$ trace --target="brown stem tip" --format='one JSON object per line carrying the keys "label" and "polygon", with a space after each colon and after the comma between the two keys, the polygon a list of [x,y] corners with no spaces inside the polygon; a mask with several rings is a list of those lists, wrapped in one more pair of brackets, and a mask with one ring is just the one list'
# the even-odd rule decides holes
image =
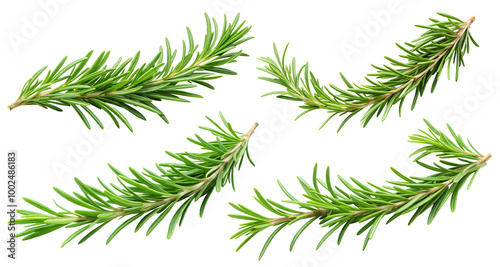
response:
{"label": "brown stem tip", "polygon": [[12,110],[17,107],[21,105],[22,104],[22,100],[21,102],[19,99],[17,100],[6,107],[10,110]]}
{"label": "brown stem tip", "polygon": [[245,135],[246,137],[250,137],[253,133],[259,124],[256,122],[251,128]]}

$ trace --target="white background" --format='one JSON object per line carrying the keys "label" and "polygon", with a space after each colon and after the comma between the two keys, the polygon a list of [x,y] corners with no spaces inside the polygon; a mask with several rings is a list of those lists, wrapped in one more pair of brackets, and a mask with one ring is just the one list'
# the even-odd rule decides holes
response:
{"label": "white background", "polygon": [[[212,198],[201,220],[195,208],[170,241],[166,239],[167,224],[163,223],[147,238],[144,230],[134,234],[131,226],[123,230],[107,247],[104,242],[115,224],[106,227],[81,246],[74,241],[64,248],[58,247],[72,231],[61,230],[46,236],[18,244],[18,261],[7,260],[5,252],[0,253],[0,266],[30,266],[37,264],[60,266],[147,266],[154,264],[169,266],[359,266],[365,265],[380,266],[499,266],[498,189],[500,185],[500,152],[498,116],[500,112],[500,71],[498,67],[498,8],[497,1],[323,1],[264,1],[232,0],[182,1],[2,1],[0,9],[1,81],[1,157],[4,162],[8,148],[18,150],[19,184],[18,196],[25,196],[50,204],[53,198],[65,203],[52,190],[53,185],[68,191],[77,189],[72,178],[76,177],[97,186],[97,176],[108,182],[116,181],[106,163],[111,163],[120,169],[154,167],[154,163],[167,161],[164,149],[176,152],[196,150],[185,138],[201,132],[196,126],[208,124],[205,115],[215,118],[220,110],[238,131],[246,132],[255,121],[261,123],[250,144],[257,168],[246,163],[236,177],[237,192],[227,188]],[[234,211],[227,202],[241,203],[262,210],[253,199],[253,187],[257,188],[267,197],[276,200],[285,199],[276,182],[279,178],[293,193],[302,194],[296,176],[310,180],[314,163],[318,162],[321,173],[330,164],[333,173],[379,184],[394,177],[388,173],[390,165],[412,176],[420,171],[407,157],[417,146],[407,143],[407,136],[425,128],[424,117],[443,130],[447,121],[483,153],[493,153],[493,158],[479,174],[470,190],[462,189],[456,213],[451,213],[447,204],[429,227],[424,214],[408,228],[409,215],[399,218],[389,225],[381,225],[365,252],[361,251],[364,236],[355,236],[358,226],[351,226],[341,245],[336,246],[336,235],[315,252],[315,246],[326,230],[314,224],[302,235],[292,253],[288,252],[289,243],[299,224],[279,232],[260,263],[256,259],[270,231],[260,234],[239,252],[234,252],[240,241],[228,240],[236,232],[239,222],[226,216]],[[22,107],[9,112],[6,106],[16,100],[22,86],[35,71],[46,64],[52,69],[66,54],[72,60],[82,57],[93,48],[96,52],[111,50],[110,60],[133,55],[141,49],[142,62],[149,61],[167,35],[177,49],[188,25],[201,43],[205,29],[203,11],[220,20],[225,12],[231,19],[237,11],[252,26],[251,35],[257,37],[240,47],[252,57],[240,59],[229,67],[240,74],[215,81],[216,91],[197,87],[196,92],[205,96],[188,103],[163,102],[158,104],[170,120],[169,126],[153,114],[147,113],[148,122],[129,117],[134,129],[133,135],[125,128],[117,130],[111,124],[104,132],[96,128],[89,132],[73,110],[60,113],[34,106]],[[324,84],[342,84],[337,72],[342,71],[352,82],[362,83],[365,74],[373,71],[369,64],[384,64],[383,56],[395,57],[400,53],[393,43],[413,40],[422,33],[414,24],[427,24],[438,10],[465,19],[476,16],[471,32],[480,45],[465,56],[466,67],[461,69],[458,83],[442,78],[433,94],[426,92],[412,112],[408,102],[400,119],[395,108],[384,123],[375,117],[365,129],[359,126],[360,116],[356,116],[337,134],[338,118],[333,120],[321,131],[316,130],[327,116],[323,111],[312,112],[294,123],[293,118],[300,112],[297,103],[259,96],[271,90],[282,90],[278,86],[256,79],[261,73],[255,68],[264,65],[256,59],[260,56],[272,56],[272,43],[276,42],[280,50],[290,41],[289,56],[295,56],[300,63],[309,62],[311,68]],[[89,151],[70,167],[67,160],[78,148],[90,144]],[[28,35],[21,29],[36,19],[35,31]],[[0,231],[2,252],[6,244],[6,225]],[[0,182],[1,202],[5,202],[6,182]],[[69,169],[59,173],[53,168],[65,164]],[[21,44],[12,43],[13,36],[24,38]],[[50,10],[43,9],[44,3],[53,3]],[[6,168],[2,168],[2,181],[6,181]],[[98,140],[91,144],[89,134]],[[8,221],[4,212],[0,221]],[[22,201],[21,208],[31,208]]]}

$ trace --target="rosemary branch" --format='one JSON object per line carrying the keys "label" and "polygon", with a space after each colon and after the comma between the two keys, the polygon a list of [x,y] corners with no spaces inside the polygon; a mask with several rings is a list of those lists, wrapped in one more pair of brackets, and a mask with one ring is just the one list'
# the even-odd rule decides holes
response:
{"label": "rosemary branch", "polygon": [[[411,154],[417,164],[433,173],[425,177],[406,176],[391,167],[391,170],[403,181],[387,181],[393,186],[378,186],[368,182],[366,185],[351,177],[352,184],[339,175],[338,177],[347,190],[332,185],[329,167],[326,169],[326,181],[320,180],[317,175],[317,165],[315,165],[312,178],[313,186],[309,185],[304,179],[299,178],[300,183],[305,192],[306,201],[300,201],[287,191],[285,187],[278,181],[280,187],[288,198],[283,204],[264,198],[259,191],[255,189],[257,202],[270,212],[280,217],[271,218],[264,216],[241,205],[230,204],[238,211],[243,214],[231,214],[230,217],[246,221],[231,239],[247,236],[237,251],[258,233],[272,227],[277,227],[264,244],[259,259],[263,256],[271,241],[280,230],[299,221],[307,220],[305,224],[299,229],[293,238],[290,247],[290,252],[301,234],[314,220],[318,220],[321,226],[331,228],[320,241],[317,248],[338,229],[342,227],[338,239],[339,245],[347,228],[353,223],[365,223],[357,234],[368,231],[363,247],[363,251],[371,239],[383,217],[393,214],[388,223],[400,216],[415,211],[409,222],[409,225],[426,210],[431,209],[427,222],[430,224],[446,201],[451,197],[450,207],[455,212],[458,193],[464,184],[469,180],[469,188],[478,172],[487,162],[491,158],[491,154],[483,155],[478,152],[467,139],[467,145],[461,136],[455,133],[452,128],[448,125],[452,138],[448,137],[425,120],[430,131],[410,136],[410,142],[422,144],[423,146]],[[432,154],[437,157],[439,161],[432,164],[426,164],[420,160]],[[288,207],[286,203],[296,205],[299,209]],[[328,193],[321,193],[321,187]]]}
{"label": "rosemary branch", "polygon": [[239,13],[231,24],[224,18],[223,28],[219,31],[219,27],[215,19],[211,19],[205,14],[207,28],[202,49],[199,51],[189,28],[187,28],[188,42],[183,42],[183,48],[180,60],[174,64],[178,50],[172,50],[167,37],[165,41],[165,50],[161,47],[155,57],[147,64],[137,65],[140,57],[140,51],[134,57],[122,61],[121,56],[110,68],[106,65],[110,52],[102,52],[90,67],[86,67],[94,51],[91,51],[84,57],[65,65],[67,56],[52,70],[48,71],[44,79],[37,79],[45,72],[46,66],[39,70],[25,84],[18,99],[7,107],[11,110],[23,105],[36,105],[58,111],[63,111],[59,106],[71,106],[90,130],[90,121],[81,109],[82,109],[102,128],[104,127],[96,114],[89,107],[93,106],[104,111],[114,122],[119,128],[119,120],[132,131],[132,127],[126,118],[118,109],[123,109],[143,120],[147,120],[137,108],[144,109],[157,114],[168,124],[166,116],[152,102],[163,100],[189,102],[186,98],[193,97],[199,98],[203,96],[187,91],[198,84],[213,89],[209,81],[227,75],[233,75],[237,73],[221,66],[235,62],[238,57],[248,55],[241,51],[233,52],[235,48],[253,37],[245,37],[252,27],[244,27],[244,21],[239,24]]}
{"label": "rosemary branch", "polygon": [[[283,99],[304,102],[300,107],[305,110],[297,116],[297,119],[305,114],[314,110],[322,109],[331,114],[320,127],[324,127],[329,120],[335,116],[348,115],[339,126],[339,131],[348,120],[363,109],[368,108],[360,121],[364,128],[374,115],[378,116],[382,114],[382,120],[386,119],[392,106],[399,103],[399,115],[401,116],[403,103],[407,95],[414,91],[414,96],[411,109],[415,107],[418,97],[422,96],[429,81],[433,75],[434,79],[431,88],[432,93],[446,63],[449,77],[450,73],[450,67],[452,62],[456,64],[456,72],[455,77],[458,81],[459,66],[464,65],[463,55],[469,52],[469,41],[478,47],[469,30],[476,17],[463,21],[450,15],[437,13],[447,20],[442,21],[431,19],[432,24],[428,26],[416,25],[428,31],[411,43],[405,43],[406,47],[396,44],[405,54],[399,56],[408,61],[402,62],[385,56],[392,66],[387,65],[379,66],[371,65],[378,71],[365,78],[369,83],[368,85],[360,85],[352,84],[340,73],[341,78],[347,87],[345,90],[331,84],[327,87],[321,84],[310,70],[307,62],[297,71],[295,58],[293,58],[291,64],[285,65],[285,57],[288,44],[281,57],[275,45],[274,46],[275,59],[267,57],[259,58],[268,65],[258,69],[272,76],[259,78],[263,80],[281,85],[287,89],[283,91],[273,91],[263,96],[274,95]],[[372,80],[370,76],[374,76],[378,80]]]}
{"label": "rosemary branch", "polygon": [[[117,169],[110,165],[111,170],[116,174],[121,187],[112,184],[108,186],[98,179],[104,191],[86,184],[75,178],[76,182],[80,188],[82,193],[69,194],[57,188],[53,188],[57,193],[70,202],[86,209],[72,212],[58,205],[63,211],[57,212],[42,204],[28,198],[24,198],[26,202],[45,212],[41,213],[24,210],[17,211],[24,216],[16,222],[20,224],[28,224],[25,230],[17,235],[24,236],[23,240],[32,239],[63,227],[69,228],[80,227],[62,243],[62,247],[86,230],[92,230],[78,242],[82,243],[112,220],[128,216],[132,216],[114,230],[107,240],[107,244],[127,225],[142,217],[135,230],[136,232],[150,219],[157,214],[159,215],[146,232],[148,236],[178,202],[184,201],[170,221],[167,238],[171,237],[177,224],[180,226],[190,204],[204,197],[200,212],[200,218],[204,211],[207,201],[214,190],[218,192],[227,183],[232,183],[234,188],[234,168],[240,167],[246,154],[252,164],[248,154],[248,141],[258,124],[254,124],[246,134],[240,135],[235,131],[220,113],[225,129],[207,117],[217,129],[200,127],[216,136],[216,141],[207,142],[197,135],[195,139],[188,138],[188,140],[200,146],[206,152],[200,153],[167,153],[180,163],[167,163],[157,164],[160,175],[146,169],[142,174],[131,168],[130,171],[135,178],[129,177]],[[117,194],[111,188],[119,192]]]}
{"label": "rosemary branch", "polygon": [[[441,185],[427,190],[423,190],[408,198],[402,201],[397,202],[393,204],[384,205],[378,206],[373,209],[362,210],[358,210],[351,212],[351,216],[360,215],[369,213],[374,212],[378,212],[383,210],[388,212],[392,210],[396,209],[412,201],[413,199],[425,197],[429,196],[446,187],[453,183],[456,177],[452,177]],[[320,209],[322,208],[313,211],[291,214],[286,216],[275,218],[270,219],[269,223],[275,226],[285,222],[289,222],[294,220],[298,218],[302,218],[323,217],[328,215],[333,211],[326,209]],[[488,153],[488,155],[480,157],[480,159],[471,165],[477,167],[477,169],[468,169],[466,174],[476,171],[480,168],[484,167],[492,155]]]}

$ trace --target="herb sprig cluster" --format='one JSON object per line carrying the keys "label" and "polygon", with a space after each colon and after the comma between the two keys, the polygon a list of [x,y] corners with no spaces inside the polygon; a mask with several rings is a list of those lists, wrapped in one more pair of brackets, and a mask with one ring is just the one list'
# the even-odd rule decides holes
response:
{"label": "herb sprig cluster", "polygon": [[423,96],[428,83],[433,79],[430,91],[433,92],[442,73],[446,69],[450,79],[451,65],[455,63],[455,80],[458,80],[460,66],[464,66],[464,55],[469,53],[470,41],[476,46],[478,45],[470,34],[470,27],[476,17],[463,21],[451,15],[438,13],[445,20],[429,19],[433,24],[415,26],[428,30],[410,43],[396,44],[405,54],[400,55],[404,62],[387,57],[388,63],[382,66],[372,65],[376,72],[366,76],[367,85],[360,85],[352,83],[341,73],[340,75],[347,89],[343,89],[335,85],[323,86],[309,68],[308,62],[297,70],[297,64],[294,57],[289,65],[285,63],[286,47],[281,57],[275,43],[274,48],[275,59],[268,57],[260,57],[266,66],[259,69],[272,77],[260,77],[260,79],[283,86],[286,90],[269,92],[263,96],[274,95],[278,98],[295,101],[302,102],[301,107],[304,111],[298,115],[297,119],[305,114],[315,110],[326,110],[330,115],[319,128],[323,128],[334,116],[346,116],[338,128],[338,132],[348,120],[365,109],[361,122],[364,128],[374,116],[382,116],[382,121],[386,118],[394,105],[399,104],[399,113],[401,117],[403,102],[409,94],[414,93],[411,107],[413,111],[419,97]]}
{"label": "herb sprig cluster", "polygon": [[[288,199],[280,203],[264,197],[259,191],[255,188],[255,200],[264,208],[278,217],[270,217],[249,209],[242,205],[230,203],[241,214],[232,214],[228,216],[245,221],[232,239],[246,237],[237,250],[259,233],[271,228],[275,228],[265,243],[261,251],[259,259],[263,256],[270,243],[278,233],[284,228],[298,222],[305,221],[293,237],[290,246],[290,252],[300,236],[306,228],[316,221],[323,227],[328,229],[327,233],[322,237],[317,246],[318,249],[334,232],[339,230],[338,239],[338,245],[342,240],[347,229],[354,224],[362,225],[357,235],[367,232],[363,246],[364,250],[384,217],[391,215],[386,224],[405,214],[412,213],[409,224],[426,211],[430,210],[427,221],[429,225],[449,198],[451,210],[455,212],[459,191],[468,182],[467,189],[471,186],[480,168],[484,167],[491,156],[479,153],[467,139],[467,142],[448,125],[452,138],[448,137],[425,120],[429,130],[410,136],[409,142],[423,145],[409,156],[415,156],[414,162],[432,173],[426,177],[407,176],[392,168],[390,169],[402,180],[396,181],[387,181],[390,185],[379,186],[369,182],[365,184],[354,178],[346,179],[338,175],[339,181],[344,185],[345,189],[333,184],[328,166],[324,180],[319,179],[317,164],[314,168],[311,185],[303,179],[298,177],[300,183],[304,191],[303,196],[306,200],[300,200],[294,196],[278,181],[279,186]],[[438,161],[430,164],[421,160],[430,156],[437,157]]]}
{"label": "herb sprig cluster", "polygon": [[[58,188],[54,188],[57,194],[81,208],[71,211],[55,203],[62,211],[56,211],[43,204],[28,198],[23,199],[41,211],[17,210],[23,216],[15,223],[27,225],[25,230],[17,235],[25,240],[36,238],[62,228],[78,228],[62,243],[62,247],[81,234],[88,232],[80,239],[79,244],[85,241],[113,220],[127,219],[112,232],[107,240],[107,244],[121,231],[132,222],[137,221],[135,232],[139,231],[148,221],[152,221],[146,232],[148,236],[170,213],[174,213],[169,223],[167,238],[171,237],[177,225],[181,226],[183,219],[192,203],[202,199],[200,211],[201,218],[210,197],[214,191],[218,192],[228,183],[232,184],[234,191],[234,172],[241,167],[245,157],[253,164],[248,153],[248,145],[249,139],[257,126],[257,122],[245,135],[235,131],[225,119],[221,113],[222,126],[207,117],[214,127],[199,127],[209,132],[217,139],[213,141],[207,141],[198,135],[187,140],[201,147],[203,152],[199,153],[188,152],[180,153],[165,152],[177,162],[156,164],[157,172],[146,169],[142,172],[129,168],[131,175],[127,175],[114,167],[110,165],[111,170],[116,174],[118,183],[107,185],[98,177],[102,189],[84,183],[76,177],[75,181],[80,188],[80,192],[68,193]],[[180,205],[175,212],[173,208]]]}
{"label": "herb sprig cluster", "polygon": [[179,56],[180,60],[176,63],[177,50],[172,50],[169,40],[165,38],[165,48],[161,47],[159,51],[150,62],[139,65],[140,51],[133,57],[122,61],[121,56],[114,64],[108,63],[110,51],[102,52],[91,65],[90,61],[93,51],[89,52],[86,56],[65,65],[67,57],[63,58],[57,66],[45,74],[45,78],[41,78],[48,66],[46,66],[37,71],[24,85],[18,99],[7,108],[12,109],[25,105],[36,105],[62,112],[61,106],[69,106],[73,108],[88,128],[92,128],[88,118],[90,117],[103,129],[103,124],[91,108],[92,107],[102,110],[112,119],[116,126],[120,127],[120,120],[132,132],[132,127],[126,117],[120,110],[124,110],[145,121],[146,117],[137,109],[142,109],[158,114],[164,121],[168,123],[166,116],[153,102],[162,100],[188,102],[187,98],[201,98],[202,96],[191,91],[197,84],[214,89],[209,82],[224,75],[233,75],[237,73],[221,66],[235,62],[239,56],[249,56],[241,51],[233,51],[241,44],[253,37],[245,37],[252,27],[244,27],[244,21],[239,23],[239,13],[232,23],[228,23],[225,16],[221,29],[215,19],[211,19],[205,14],[207,29],[202,48],[196,45],[191,31],[187,27],[188,42],[183,41],[182,52]]}

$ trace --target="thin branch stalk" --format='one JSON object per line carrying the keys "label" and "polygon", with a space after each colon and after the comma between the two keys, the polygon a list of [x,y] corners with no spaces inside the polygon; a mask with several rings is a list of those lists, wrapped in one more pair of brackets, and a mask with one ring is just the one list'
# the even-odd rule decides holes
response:
{"label": "thin branch stalk", "polygon": [[[432,188],[428,190],[424,190],[404,200],[390,205],[386,205],[380,206],[374,209],[368,210],[361,210],[353,211],[350,215],[356,215],[365,214],[371,212],[375,212],[385,210],[389,211],[395,209],[404,205],[409,202],[415,198],[429,196],[445,187],[449,186],[454,181],[456,177],[453,177],[445,182],[440,186]],[[302,213],[294,214],[287,216],[277,218],[273,218],[269,220],[269,224],[274,225],[272,226],[278,225],[292,221],[300,217],[306,218],[321,217],[326,216],[332,213],[332,210],[326,209],[321,208],[316,210]],[[487,161],[492,157],[491,153],[485,156],[478,156],[479,160],[474,163],[470,170],[475,170],[482,167],[486,166]]]}

